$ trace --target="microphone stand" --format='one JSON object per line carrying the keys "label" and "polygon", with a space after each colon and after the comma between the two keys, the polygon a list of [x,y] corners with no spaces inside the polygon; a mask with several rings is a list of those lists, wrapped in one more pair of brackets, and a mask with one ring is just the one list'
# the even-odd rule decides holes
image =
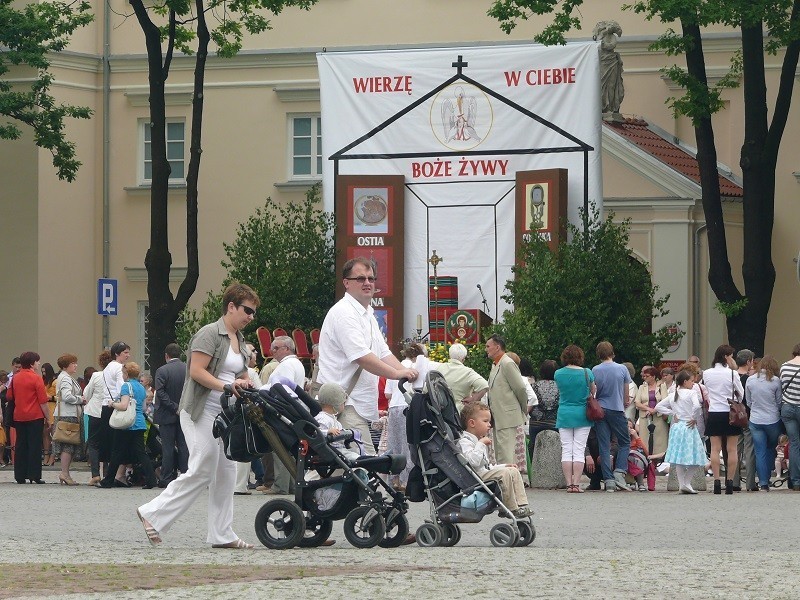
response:
{"label": "microphone stand", "polygon": [[484,311],[488,316],[489,314],[489,308],[488,303],[481,286],[480,284],[477,284],[477,288],[481,294],[483,307],[484,307]]}

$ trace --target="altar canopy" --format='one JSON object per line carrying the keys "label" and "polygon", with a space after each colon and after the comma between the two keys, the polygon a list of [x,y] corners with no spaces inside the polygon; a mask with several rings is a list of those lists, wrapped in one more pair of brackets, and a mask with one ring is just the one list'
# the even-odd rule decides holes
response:
{"label": "altar canopy", "polygon": [[[579,225],[579,209],[590,202],[602,209],[601,136],[598,44],[591,42],[555,47],[528,45],[318,54],[322,116],[323,194],[325,210],[353,210],[343,198],[336,198],[336,180],[340,175],[404,176],[403,198],[393,198],[393,202],[404,202],[404,242],[403,338],[412,334],[417,313],[427,316],[428,277],[434,274],[427,260],[435,249],[443,260],[438,272],[458,277],[460,289],[459,307],[481,307],[480,284],[489,302],[487,313],[497,321],[509,307],[501,298],[516,258],[515,233],[527,224],[515,223],[515,173],[549,168],[568,170],[568,219]],[[373,217],[386,214],[375,199]],[[364,246],[380,245],[380,240],[367,239]],[[363,256],[370,256],[370,248],[365,246]]]}

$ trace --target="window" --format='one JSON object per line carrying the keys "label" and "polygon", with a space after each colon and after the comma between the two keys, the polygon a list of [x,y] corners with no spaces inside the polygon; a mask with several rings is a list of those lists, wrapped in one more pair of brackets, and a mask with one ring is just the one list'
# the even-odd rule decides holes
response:
{"label": "window", "polygon": [[[185,124],[184,120],[168,119],[166,125],[167,159],[171,167],[170,182],[185,182],[186,172],[185,143]],[[148,183],[152,181],[152,159],[151,136],[151,127],[149,122],[142,120],[141,125],[142,154],[141,167],[141,183]]]}
{"label": "window", "polygon": [[292,115],[289,120],[289,135],[291,139],[290,150],[291,154],[290,161],[290,179],[317,179],[322,177],[321,119],[319,115]]}

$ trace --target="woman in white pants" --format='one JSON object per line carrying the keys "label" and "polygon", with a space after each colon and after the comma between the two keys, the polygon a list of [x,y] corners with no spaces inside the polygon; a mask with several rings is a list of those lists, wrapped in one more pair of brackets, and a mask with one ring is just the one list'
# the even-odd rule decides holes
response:
{"label": "woman in white pants", "polygon": [[221,410],[220,399],[225,385],[251,387],[247,371],[249,352],[240,330],[251,322],[260,303],[259,297],[250,287],[237,283],[228,287],[223,294],[222,309],[223,315],[217,322],[204,326],[192,337],[187,365],[187,374],[180,402],[180,422],[189,450],[188,471],[170,483],[161,494],[137,510],[149,541],[154,545],[161,542],[161,537],[207,487],[209,496],[207,541],[214,548],[252,549],[254,545],[245,543],[233,532],[233,493],[236,475],[236,465],[225,457],[222,442],[212,436],[213,421]]}

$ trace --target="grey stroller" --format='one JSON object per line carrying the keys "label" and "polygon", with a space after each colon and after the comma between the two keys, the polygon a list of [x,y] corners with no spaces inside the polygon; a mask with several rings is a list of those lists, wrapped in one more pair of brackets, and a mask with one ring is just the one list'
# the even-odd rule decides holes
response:
{"label": "grey stroller", "polygon": [[419,546],[454,546],[461,538],[459,524],[480,522],[484,516],[497,511],[499,516],[510,521],[497,524],[490,530],[490,540],[493,545],[503,547],[526,546],[532,543],[536,534],[530,517],[516,518],[503,502],[499,486],[495,481],[485,482],[470,466],[457,445],[462,430],[452,395],[442,375],[433,369],[427,374],[427,392],[408,395],[402,379],[400,385],[410,403],[406,413],[407,439],[415,466],[411,472],[406,493],[411,502],[429,501],[431,517],[415,531]]}

